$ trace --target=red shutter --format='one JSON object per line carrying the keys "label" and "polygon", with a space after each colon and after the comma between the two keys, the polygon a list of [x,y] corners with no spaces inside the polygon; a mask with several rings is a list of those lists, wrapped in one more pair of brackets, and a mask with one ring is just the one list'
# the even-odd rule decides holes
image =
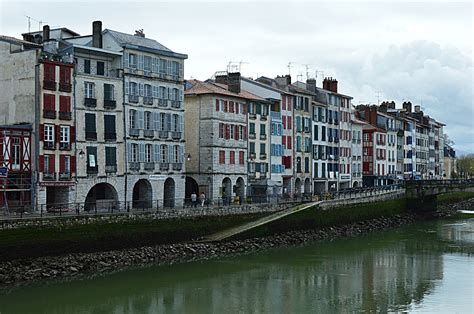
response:
{"label": "red shutter", "polygon": [[60,142],[60,127],[59,125],[55,125],[56,135],[55,142],[58,143]]}
{"label": "red shutter", "polygon": [[228,112],[228,101],[224,101],[224,112]]}
{"label": "red shutter", "polygon": [[60,155],[60,157],[59,162],[60,160],[59,167],[59,171],[60,173],[64,173],[65,167],[65,155]]}
{"label": "red shutter", "polygon": [[72,126],[70,128],[70,143],[74,143],[76,140],[76,135],[75,128],[76,127]]}
{"label": "red shutter", "polygon": [[53,154],[49,155],[49,169],[50,173],[54,173],[55,171],[55,156],[56,155]]}
{"label": "red shutter", "polygon": [[225,125],[225,139],[229,139],[230,137],[230,125],[226,124]]}
{"label": "red shutter", "polygon": [[70,161],[70,169],[71,173],[76,173],[76,156],[71,156]]}
{"label": "red shutter", "polygon": [[236,114],[239,114],[239,103],[237,102],[235,103],[236,109],[235,107]]}
{"label": "red shutter", "polygon": [[68,96],[60,96],[60,112],[71,112],[70,101],[70,97]]}
{"label": "red shutter", "polygon": [[248,136],[247,131],[247,126],[245,126],[244,129],[243,133],[244,135],[244,140],[247,140]]}
{"label": "red shutter", "polygon": [[247,114],[247,106],[244,102],[244,104],[242,104],[242,108],[243,112],[241,113],[246,114]]}
{"label": "red shutter", "polygon": [[239,128],[240,127],[236,126],[234,128],[234,138],[235,140],[239,140]]}
{"label": "red shutter", "polygon": [[282,136],[282,145],[285,146],[286,149],[286,136]]}
{"label": "red shutter", "polygon": [[216,111],[218,112],[220,108],[219,101],[219,99],[216,99]]}
{"label": "red shutter", "polygon": [[39,157],[39,171],[42,172],[44,171],[44,157],[45,156],[41,155]]}
{"label": "red shutter", "polygon": [[39,141],[44,141],[44,124],[40,124],[39,127]]}

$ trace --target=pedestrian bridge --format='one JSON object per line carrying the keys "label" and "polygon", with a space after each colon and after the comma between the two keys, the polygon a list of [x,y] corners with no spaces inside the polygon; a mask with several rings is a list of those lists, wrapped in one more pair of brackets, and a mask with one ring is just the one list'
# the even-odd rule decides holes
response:
{"label": "pedestrian bridge", "polygon": [[433,196],[444,193],[457,192],[474,192],[474,181],[464,180],[410,180],[405,182],[406,194],[407,199],[424,198],[424,197]]}

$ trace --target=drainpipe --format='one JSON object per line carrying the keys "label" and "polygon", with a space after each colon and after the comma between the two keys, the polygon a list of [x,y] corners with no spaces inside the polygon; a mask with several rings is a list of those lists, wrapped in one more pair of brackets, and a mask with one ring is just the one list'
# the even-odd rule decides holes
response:
{"label": "drainpipe", "polygon": [[123,134],[124,156],[125,160],[124,167],[124,176],[125,180],[124,184],[125,184],[124,188],[125,198],[124,197],[125,204],[125,208],[127,208],[128,176],[128,158],[127,160],[128,153],[127,149],[126,122],[126,118],[125,95],[125,79],[124,62],[123,58],[125,58],[125,47],[123,47],[122,62],[122,104],[123,110],[122,114],[123,126]]}
{"label": "drainpipe", "polygon": [[[77,75],[76,70],[76,64],[74,64],[73,73],[73,98],[74,118],[75,134],[76,138],[74,140],[74,151],[76,158],[75,181],[76,185],[75,190],[75,201],[77,204],[78,198],[78,163],[79,161],[77,157],[78,157],[77,150],[77,137],[78,131],[77,118],[76,91],[76,87],[77,83],[76,78]],[[86,201],[85,199],[84,202]]]}
{"label": "drainpipe", "polygon": [[40,208],[38,208],[37,188],[40,186],[37,186],[39,179],[39,146],[40,148],[39,139],[39,119],[40,113],[39,106],[40,102],[39,73],[40,68],[38,63],[36,63],[35,68],[35,113],[34,128],[32,128],[32,134],[35,140],[34,143],[35,154],[30,156],[38,156],[31,162],[35,165],[34,169],[35,169],[32,173],[31,192],[32,190],[32,203],[34,206],[34,211],[40,211]]}

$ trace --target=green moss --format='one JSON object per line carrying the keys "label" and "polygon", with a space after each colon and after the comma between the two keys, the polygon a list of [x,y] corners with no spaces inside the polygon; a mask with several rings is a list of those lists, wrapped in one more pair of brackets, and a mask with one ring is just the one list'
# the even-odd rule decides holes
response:
{"label": "green moss", "polygon": [[438,195],[437,198],[439,204],[454,202],[474,197],[474,192],[448,192],[450,193],[446,193]]}

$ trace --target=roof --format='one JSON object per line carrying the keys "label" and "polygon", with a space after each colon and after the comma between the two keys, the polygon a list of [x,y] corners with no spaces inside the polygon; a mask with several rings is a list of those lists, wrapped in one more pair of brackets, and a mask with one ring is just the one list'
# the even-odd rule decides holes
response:
{"label": "roof", "polygon": [[[59,30],[70,33],[71,35],[76,36],[80,36],[80,34],[73,31],[65,27],[60,27],[62,28],[58,28],[50,29],[50,32]],[[22,33],[22,35],[30,34],[34,35],[35,34],[43,34],[43,33],[42,29],[41,31],[37,31],[31,32]]]}
{"label": "roof", "polygon": [[293,95],[293,94],[289,92],[272,86],[249,78],[243,77],[241,77],[241,80],[252,83],[261,87],[263,87],[276,92],[289,95]]}
{"label": "roof", "polygon": [[72,46],[77,49],[83,49],[89,51],[93,51],[98,53],[109,54],[120,56],[122,55],[122,53],[105,49],[82,45],[73,43]]}
{"label": "roof", "polygon": [[363,124],[363,130],[375,130],[377,132],[383,133],[387,133],[387,131],[383,129],[368,123],[367,122],[364,126]]}
{"label": "roof", "polygon": [[365,125],[368,124],[367,122],[356,118],[351,119],[351,122],[357,124]]}
{"label": "roof", "polygon": [[19,39],[9,36],[4,35],[0,35],[0,41],[8,42],[13,44],[20,45],[27,45],[40,48],[43,45],[35,43]]}
{"label": "roof", "polygon": [[265,100],[257,96],[244,90],[239,93],[232,92],[227,89],[227,85],[217,83],[213,82],[204,82],[194,79],[186,81],[187,85],[191,85],[192,87],[185,90],[185,95],[195,95],[212,94],[216,94],[228,96],[241,98],[251,100]]}
{"label": "roof", "polygon": [[153,39],[137,36],[116,31],[107,29],[103,33],[108,32],[116,39],[118,43],[122,45],[129,44],[148,48],[165,51],[172,52],[171,50],[160,43]]}

